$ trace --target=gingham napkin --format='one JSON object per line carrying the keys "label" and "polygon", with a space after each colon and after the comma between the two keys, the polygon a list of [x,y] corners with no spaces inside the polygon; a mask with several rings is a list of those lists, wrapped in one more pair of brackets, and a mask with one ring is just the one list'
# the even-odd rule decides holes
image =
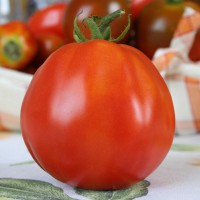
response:
{"label": "gingham napkin", "polygon": [[153,57],[153,61],[156,66],[166,81],[166,82],[171,93],[174,105],[176,118],[176,134],[191,134],[196,132],[200,132],[200,62],[193,62],[189,59],[188,54],[191,48],[197,30],[200,26],[200,14],[191,8],[187,7],[179,23],[176,31],[172,40],[169,48],[162,49],[158,49]]}
{"label": "gingham napkin", "polygon": [[0,67],[0,130],[20,130],[20,112],[22,101],[23,99],[28,86],[32,78],[32,75],[27,74],[20,72]]}

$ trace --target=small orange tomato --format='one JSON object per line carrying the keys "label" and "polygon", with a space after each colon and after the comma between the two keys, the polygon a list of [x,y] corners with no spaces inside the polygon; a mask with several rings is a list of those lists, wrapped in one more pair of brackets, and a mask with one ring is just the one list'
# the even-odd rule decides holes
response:
{"label": "small orange tomato", "polygon": [[4,24],[0,26],[0,65],[8,68],[15,69],[20,69],[26,67],[33,59],[37,52],[38,48],[36,39],[25,23],[21,21],[12,21],[8,23]]}

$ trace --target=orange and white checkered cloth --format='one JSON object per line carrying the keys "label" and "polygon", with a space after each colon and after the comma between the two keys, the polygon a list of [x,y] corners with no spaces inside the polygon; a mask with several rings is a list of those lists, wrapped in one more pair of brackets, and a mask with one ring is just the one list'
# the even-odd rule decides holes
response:
{"label": "orange and white checkered cloth", "polygon": [[190,134],[200,132],[200,62],[193,62],[189,59],[188,54],[190,50],[196,34],[197,30],[200,26],[200,14],[191,8],[187,7],[184,13],[182,18],[179,22],[177,29],[170,44],[169,48],[158,49],[155,54],[153,58],[153,62],[156,66],[164,78],[166,82],[171,93],[174,105],[176,118],[176,134]]}

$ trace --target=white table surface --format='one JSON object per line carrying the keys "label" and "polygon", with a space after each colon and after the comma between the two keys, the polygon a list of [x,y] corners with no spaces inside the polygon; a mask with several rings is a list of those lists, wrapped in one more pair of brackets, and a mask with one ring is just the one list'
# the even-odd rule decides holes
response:
{"label": "white table surface", "polygon": [[[150,176],[145,179],[145,187],[143,188],[147,194],[142,193],[136,198],[143,200],[199,200],[200,198],[200,133],[187,136],[176,136],[174,139],[173,146],[165,159],[162,163]],[[9,179],[20,181],[21,179],[43,181],[48,184],[49,183],[59,188],[62,188],[65,194],[66,199],[89,199],[82,196],[87,194],[84,192],[78,195],[75,189],[54,179],[40,168],[32,159],[24,143],[20,132],[0,132],[0,199],[5,199],[2,194],[8,188],[2,187],[1,182],[3,180],[11,180]],[[110,199],[112,198],[104,198],[101,194],[90,191],[93,197],[89,196],[90,199],[99,200]],[[123,194],[121,198],[117,197],[111,199],[131,199],[128,195],[134,198],[130,191]],[[131,189],[133,193],[137,193],[138,187]],[[6,193],[6,195],[10,195],[10,193]]]}

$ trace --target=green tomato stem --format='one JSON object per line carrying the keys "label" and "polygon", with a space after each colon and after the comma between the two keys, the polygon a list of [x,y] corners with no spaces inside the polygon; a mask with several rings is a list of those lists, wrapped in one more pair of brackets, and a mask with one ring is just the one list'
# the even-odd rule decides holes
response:
{"label": "green tomato stem", "polygon": [[167,4],[179,4],[183,2],[183,0],[166,0]]}
{"label": "green tomato stem", "polygon": [[128,20],[128,24],[124,30],[120,35],[118,35],[120,36],[115,39],[111,39],[110,41],[113,42],[118,42],[122,40],[127,33],[130,28],[131,22],[131,15],[129,15]]}
{"label": "green tomato stem", "polygon": [[75,18],[74,23],[74,28],[73,35],[76,42],[83,42],[87,41],[87,38],[84,36],[79,28],[79,26],[77,24],[77,19],[79,15],[78,14]]}
{"label": "green tomato stem", "polygon": [[95,22],[93,18],[86,18],[85,21],[86,21],[91,32],[91,40],[96,39],[104,39],[102,34],[99,28],[97,23]]}
{"label": "green tomato stem", "polygon": [[102,33],[109,25],[110,27],[111,22],[113,21],[117,18],[126,13],[125,12],[123,9],[120,9],[112,13],[111,14],[104,17],[100,20],[100,23],[99,28]]}
{"label": "green tomato stem", "polygon": [[110,24],[117,18],[126,13],[125,12],[123,9],[122,9],[120,9],[102,18],[95,16],[89,17],[84,19],[83,22],[85,21],[88,25],[88,27],[91,33],[91,38],[86,38],[81,31],[77,23],[77,19],[79,15],[76,16],[74,22],[74,31],[73,35],[76,42],[85,42],[89,40],[100,39],[106,40],[114,42],[119,42],[127,33],[130,28],[131,21],[130,19],[130,15],[128,18],[128,24],[126,27],[119,36],[115,39],[113,39],[111,35],[111,31]]}

